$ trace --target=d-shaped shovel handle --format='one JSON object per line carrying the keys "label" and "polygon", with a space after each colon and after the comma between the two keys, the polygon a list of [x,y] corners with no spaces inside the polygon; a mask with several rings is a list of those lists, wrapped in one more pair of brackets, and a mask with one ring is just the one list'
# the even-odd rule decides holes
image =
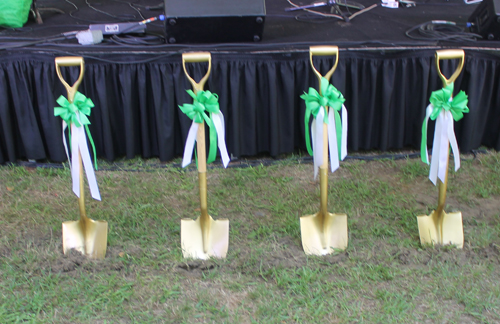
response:
{"label": "d-shaped shovel handle", "polygon": [[[318,77],[319,92],[321,95],[321,80],[323,76],[329,81],[337,67],[339,58],[339,53],[338,46],[311,46],[309,51],[310,55],[310,63],[314,73]],[[327,173],[328,165],[328,144],[327,125],[323,122],[323,160],[320,169],[320,207],[319,220],[321,228],[324,229],[324,220],[328,212],[327,209],[328,177]],[[335,56],[335,62],[333,66],[324,76],[314,67],[313,56]],[[328,113],[328,107],[326,107],[326,113]]]}
{"label": "d-shaped shovel handle", "polygon": [[[56,73],[66,89],[68,94],[68,102],[72,103],[77,90],[83,79],[84,71],[84,61],[83,57],[56,57],[55,60]],[[78,78],[71,87],[64,79],[61,74],[60,67],[63,66],[77,66],[80,65],[80,74]]]}
{"label": "d-shaped shovel handle", "polygon": [[[319,85],[321,84],[321,78],[324,77],[329,80],[336,69],[338,64],[339,57],[339,53],[338,46],[311,46],[309,51],[310,55],[310,60],[311,66],[314,72],[318,79]],[[313,61],[313,56],[335,56],[335,62],[332,68],[323,76],[321,74],[315,67]],[[320,93],[321,95],[321,88]]]}
{"label": "d-shaped shovel handle", "polygon": [[[208,78],[211,71],[211,54],[208,52],[192,52],[188,53],[182,53],[182,62],[184,71],[190,83],[192,84],[195,95],[198,91],[202,90]],[[206,73],[198,83],[191,77],[187,71],[186,67],[186,63],[197,63],[200,62],[208,62],[208,68]]]}
{"label": "d-shaped shovel handle", "polygon": [[[200,208],[201,212],[200,223],[202,230],[203,244],[205,253],[207,252],[208,240],[210,232],[210,216],[208,215],[207,198],[206,164],[205,135],[205,131],[204,122],[199,125],[196,142],[197,141],[198,172],[199,178]],[[191,53],[182,53],[182,61],[184,72],[192,86],[195,94],[199,91],[202,91],[211,71],[211,54],[208,52],[191,52]],[[200,62],[208,62],[208,68],[206,73],[198,83],[188,74],[186,67],[186,63],[198,63]]]}
{"label": "d-shaped shovel handle", "polygon": [[[463,68],[464,62],[465,52],[461,49],[449,49],[445,50],[437,50],[435,54],[437,70],[442,81],[444,87],[454,82],[460,74]],[[443,183],[438,178],[439,191],[438,202],[438,206],[436,210],[436,220],[438,228],[442,231],[442,227],[443,215],[445,205],[448,175],[448,159],[445,177],[445,181]],[[459,59],[459,64],[455,71],[448,80],[445,76],[444,76],[440,68],[439,60],[446,60],[449,59]]]}
{"label": "d-shaped shovel handle", "polygon": [[[183,67],[185,74],[192,86],[195,94],[199,91],[202,91],[211,71],[211,54],[208,52],[192,52],[188,53],[182,53],[182,61]],[[199,172],[206,172],[206,162],[205,141],[205,137],[204,122],[199,125],[197,136],[198,169]],[[191,77],[187,71],[186,67],[186,63],[199,63],[202,62],[208,62],[208,68],[206,73],[198,83]]]}
{"label": "d-shaped shovel handle", "polygon": [[[84,70],[84,61],[83,57],[56,57],[55,62],[56,72],[60,80],[63,84],[67,91],[68,97],[68,102],[73,103],[76,94],[79,86],[83,80]],[[78,200],[79,201],[80,219],[84,227],[87,221],[88,221],[85,209],[84,201],[84,189],[83,168],[81,156],[81,152],[78,152],[78,156],[80,167],[79,177],[80,179],[80,196]],[[78,78],[72,86],[67,83],[62,76],[60,69],[61,66],[77,66],[80,65],[80,73]]]}
{"label": "d-shaped shovel handle", "polygon": [[[454,82],[460,74],[463,68],[465,55],[464,50],[460,49],[449,49],[445,50],[437,50],[435,54],[437,70],[442,81],[444,87]],[[459,65],[455,71],[449,79],[446,78],[441,71],[439,62],[442,60],[446,60],[448,59],[459,59]]]}

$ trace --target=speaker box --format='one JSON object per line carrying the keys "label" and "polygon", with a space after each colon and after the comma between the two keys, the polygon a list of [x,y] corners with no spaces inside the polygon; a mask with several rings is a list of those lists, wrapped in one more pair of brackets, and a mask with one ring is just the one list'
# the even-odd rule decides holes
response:
{"label": "speaker box", "polygon": [[165,0],[165,21],[166,39],[168,43],[213,43],[236,42],[253,42],[262,40],[265,18],[265,0]]}
{"label": "speaker box", "polygon": [[481,4],[477,7],[471,15],[468,20],[471,25],[470,30],[474,33],[480,34],[484,39],[491,40],[500,40],[500,0],[483,0]]}

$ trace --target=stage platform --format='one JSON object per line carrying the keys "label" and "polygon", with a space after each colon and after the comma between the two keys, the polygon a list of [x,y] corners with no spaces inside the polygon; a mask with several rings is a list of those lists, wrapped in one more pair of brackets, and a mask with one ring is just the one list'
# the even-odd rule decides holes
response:
{"label": "stage platform", "polygon": [[[57,97],[66,93],[55,72],[54,58],[60,56],[83,56],[85,60],[85,78],[79,90],[94,101],[90,128],[99,157],[111,160],[124,157],[157,157],[165,161],[181,156],[191,121],[177,107],[192,100],[185,90],[191,87],[182,69],[181,54],[190,51],[208,51],[212,53],[212,72],[205,88],[219,95],[220,106],[226,120],[226,140],[229,153],[236,157],[264,154],[275,156],[305,149],[304,130],[304,102],[298,97],[311,86],[317,87],[317,81],[310,68],[308,49],[310,45],[338,45],[340,50],[338,67],[331,81],[344,95],[349,116],[348,131],[348,150],[395,150],[420,147],[421,129],[430,94],[442,86],[435,67],[434,54],[436,49],[463,48],[466,54],[464,70],[455,83],[455,91],[464,90],[468,95],[470,112],[454,126],[461,152],[465,152],[484,146],[500,150],[500,41],[459,41],[414,40],[404,34],[411,27],[432,20],[452,21],[463,27],[478,4],[469,5],[457,0],[436,0],[417,2],[415,7],[385,8],[374,0],[359,0],[364,6],[379,5],[347,22],[336,18],[324,19],[302,12],[285,12],[284,8],[292,6],[285,0],[267,0],[264,34],[261,42],[214,44],[165,44],[162,22],[148,24],[146,35],[105,36],[104,43],[87,46],[79,45],[75,39],[62,37],[62,33],[88,29],[89,24],[132,21],[138,21],[163,14],[160,0],[37,0],[44,23],[39,25],[32,21],[19,30],[0,29],[0,163],[13,162],[24,159],[60,162],[66,159],[61,137],[61,120],[53,113]],[[317,65],[323,73],[331,66],[333,58],[317,58]],[[63,73],[68,81],[76,79],[79,71],[75,68],[64,68]],[[190,68],[193,75],[200,77],[206,67],[201,64],[191,64]],[[443,65],[444,73],[450,75],[455,63],[448,62]],[[428,140],[431,146],[433,132],[429,131]]]}

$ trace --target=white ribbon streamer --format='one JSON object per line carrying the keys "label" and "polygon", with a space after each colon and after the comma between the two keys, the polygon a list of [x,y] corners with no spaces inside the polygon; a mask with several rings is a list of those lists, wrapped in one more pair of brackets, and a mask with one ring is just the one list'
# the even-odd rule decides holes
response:
{"label": "white ribbon streamer", "polygon": [[324,109],[322,106],[317,116],[313,120],[311,127],[311,136],[313,148],[313,153],[314,175],[314,179],[316,179],[318,174],[318,170],[321,166],[323,162],[323,129]]}
{"label": "white ribbon streamer", "polygon": [[221,154],[221,159],[225,168],[226,168],[230,160],[227,150],[225,140],[225,127],[224,118],[222,112],[219,111],[219,113],[212,113],[212,119],[216,129],[217,135],[218,146]]}
{"label": "white ribbon streamer", "polygon": [[338,169],[340,165],[339,162],[338,148],[337,139],[336,127],[335,118],[334,114],[333,109],[329,109],[328,117],[329,121],[328,128],[328,135],[329,147],[330,159],[331,171],[332,173]]}
{"label": "white ribbon streamer", "polygon": [[[428,123],[429,118],[433,110],[433,105],[431,104],[429,104],[426,109],[426,115],[424,120],[425,122],[425,129],[427,129]],[[427,164],[429,164],[429,158],[428,154],[427,143],[425,143],[425,152]],[[434,145],[433,146],[434,148]]]}
{"label": "white ribbon streamer", "polygon": [[340,159],[343,161],[347,155],[347,143],[348,123],[348,117],[346,108],[343,104],[342,107],[342,113],[341,117],[342,129],[341,150],[341,155]]}
{"label": "white ribbon streamer", "polygon": [[67,124],[63,119],[62,122],[62,134],[63,144],[65,151],[69,163],[70,171],[71,169],[71,161],[68,150],[65,134],[65,130],[66,130],[68,125]]}
{"label": "white ribbon streamer", "polygon": [[[434,185],[436,185],[438,177],[444,184],[445,181],[447,168],[448,164],[449,148],[451,146],[454,158],[455,172],[460,168],[460,155],[455,133],[454,132],[454,121],[451,112],[443,109],[441,111],[436,119],[436,123],[433,142],[432,155],[430,165],[430,169],[429,178]],[[427,124],[430,116],[434,108],[432,104],[427,107],[426,112],[425,123]],[[425,149],[426,153],[426,160],[429,162],[427,145]]]}
{"label": "white ribbon streamer", "polygon": [[101,200],[100,192],[99,191],[95,174],[90,156],[86,138],[85,130],[83,125],[79,127],[72,123],[71,126],[71,148],[72,154],[71,163],[72,167],[71,167],[73,190],[77,197],[80,197],[80,165],[78,157],[79,152],[81,155],[83,166],[87,177],[88,183],[92,197],[97,200]]}
{"label": "white ribbon streamer", "polygon": [[[341,120],[342,125],[341,152],[340,158],[339,160],[336,126],[334,113],[333,109],[329,108],[328,118],[329,122],[327,127],[328,139],[328,143],[330,155],[331,173],[335,172],[340,166],[340,160],[344,160],[347,155],[347,111],[344,105],[342,105]],[[324,109],[322,106],[317,116],[315,117],[311,126],[311,136],[313,148],[314,174],[314,178],[317,179],[318,170],[321,166],[323,162],[323,129]]]}
{"label": "white ribbon streamer", "polygon": [[[224,117],[221,111],[218,113],[212,113],[212,120],[215,126],[217,137],[218,147],[221,155],[221,159],[224,166],[226,168],[230,160],[227,150],[225,139],[225,128]],[[182,166],[183,168],[191,163],[198,130],[199,124],[193,121],[187,136],[183,157]]]}
{"label": "white ribbon streamer", "polygon": [[199,124],[197,123],[193,120],[190,128],[188,134],[186,141],[185,146],[183,157],[182,166],[183,168],[190,164],[192,160],[192,156],[194,149],[194,145],[195,143],[198,130]]}

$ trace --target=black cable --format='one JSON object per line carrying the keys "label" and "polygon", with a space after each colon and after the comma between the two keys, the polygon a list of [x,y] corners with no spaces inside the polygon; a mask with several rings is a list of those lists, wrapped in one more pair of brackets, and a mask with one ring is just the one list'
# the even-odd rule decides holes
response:
{"label": "black cable", "polygon": [[[124,19],[119,16],[114,15],[108,12],[103,11],[92,6],[89,2],[89,0],[85,0],[85,2],[89,8],[95,11],[105,15],[119,20]],[[125,15],[128,16],[132,19],[136,19],[138,18],[134,15]]]}
{"label": "black cable", "polygon": [[434,21],[430,21],[414,26],[406,31],[406,36],[416,40],[424,40],[447,41],[455,42],[474,41],[483,37],[480,35],[464,31],[464,28],[457,26],[455,22],[435,20]]}
{"label": "black cable", "polygon": [[[82,56],[83,58],[112,64],[141,64],[148,63],[156,61],[160,61],[165,58],[179,55],[183,53],[183,51],[176,51],[174,52],[165,53],[159,54],[155,54],[151,57],[146,59],[140,60],[119,61],[115,60],[104,59],[104,58],[84,53],[79,53],[79,56]],[[69,52],[57,49],[48,49],[46,48],[43,50],[68,56],[74,56],[74,52]],[[75,45],[71,45],[72,48]],[[26,49],[32,49],[31,47]],[[35,49],[38,51],[40,49]]]}
{"label": "black cable", "polygon": [[339,18],[326,16],[320,16],[316,14],[312,13],[305,12],[300,14],[295,15],[295,20],[302,22],[312,23],[317,24],[321,24],[330,22],[333,20],[338,21]]}
{"label": "black cable", "polygon": [[147,35],[139,37],[130,35],[114,35],[110,37],[110,41],[116,44],[121,45],[149,46],[165,44],[165,39],[158,35]]}
{"label": "black cable", "polygon": [[[180,54],[188,49],[195,49],[201,51],[214,51],[232,53],[257,49],[261,52],[263,51],[276,52],[290,51],[289,48],[293,45],[295,52],[303,52],[308,51],[309,46],[316,45],[329,45],[329,42],[316,42],[308,42],[292,43],[288,42],[271,44],[263,44],[251,42],[245,43],[227,43],[205,44],[174,44],[148,45],[148,50],[155,51],[160,51],[161,55],[155,52],[151,54],[159,55],[157,59]],[[67,55],[75,55],[72,53],[57,48],[69,48],[82,47],[77,44],[63,43],[48,43],[43,49],[32,47],[24,47],[23,50],[31,50],[51,52]],[[112,46],[116,46],[123,50],[133,50],[144,49],[144,45],[138,45],[116,44],[104,37],[103,43],[90,46],[85,48],[95,50],[107,50]],[[356,42],[345,41],[336,44],[340,46],[359,46],[361,47],[377,45],[394,46],[414,46],[415,42],[404,44],[398,44],[380,41],[368,41],[360,43]],[[92,58],[106,63],[125,64],[132,63],[128,61],[123,62],[107,60],[98,57],[81,55],[82,56]],[[139,63],[146,63],[154,61],[155,58],[135,62]],[[435,45],[434,42],[420,42],[419,45]],[[163,37],[161,34],[156,37]]]}
{"label": "black cable", "polygon": [[[99,9],[92,6],[88,1],[89,0],[85,0],[85,2],[89,8],[95,11],[115,19],[119,21],[124,22],[132,20],[138,20],[137,16],[135,15],[127,15],[117,16],[105,11],[103,11]],[[75,10],[71,11],[68,15],[73,18],[76,19],[90,23],[106,23],[110,21],[96,21],[79,17],[74,14],[79,11],[80,11],[79,7],[75,4],[69,0],[64,0],[67,2],[71,4],[75,7]]]}
{"label": "black cable", "polygon": [[56,36],[42,39],[25,42],[19,42],[3,43],[1,47],[0,45],[0,50],[4,50],[30,46],[43,44],[47,44],[47,42],[51,42],[56,41],[69,39],[74,38],[76,33],[75,34],[61,35]]}
{"label": "black cable", "polygon": [[147,19],[142,15],[142,14],[140,10],[136,7],[136,3],[135,2],[131,2],[118,0],[112,0],[112,1],[121,3],[126,4],[127,4],[138,13],[143,20]]}
{"label": "black cable", "polygon": [[4,30],[0,32],[0,39],[9,39],[9,38],[26,40],[29,38],[36,39],[40,39],[40,37],[24,37],[21,35],[40,31],[40,30],[56,28],[58,29],[65,28],[76,28],[74,29],[83,28],[88,29],[88,26],[75,24],[73,25],[37,25],[36,28],[26,26],[18,28],[9,28]]}

